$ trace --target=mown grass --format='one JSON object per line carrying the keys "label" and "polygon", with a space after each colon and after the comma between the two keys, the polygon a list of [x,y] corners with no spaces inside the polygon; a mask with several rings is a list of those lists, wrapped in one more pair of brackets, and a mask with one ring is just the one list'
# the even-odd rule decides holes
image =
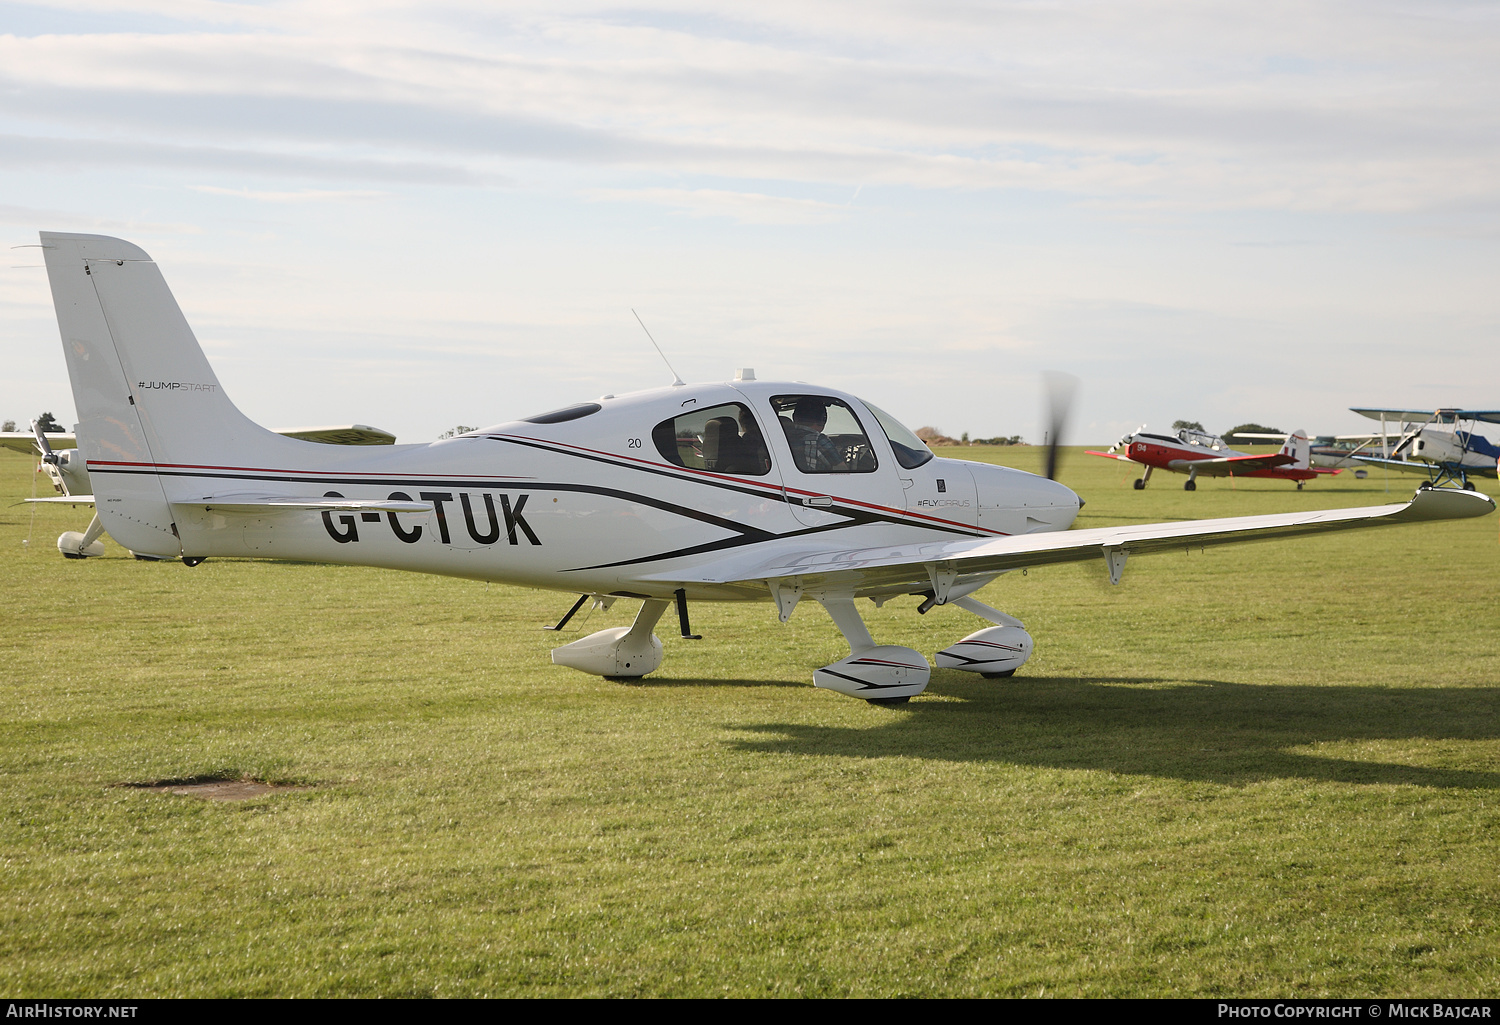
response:
{"label": "mown grass", "polygon": [[[903,710],[878,708],[810,687],[811,670],[846,653],[836,631],[816,607],[802,607],[785,627],[766,606],[694,606],[701,643],[666,639],[668,661],[641,685],[620,685],[549,665],[550,647],[634,614],[626,601],[560,637],[538,630],[568,606],[568,596],[375,570],[215,559],[197,568],[135,562],[111,542],[107,559],[65,563],[51,545],[60,530],[83,528],[86,511],[8,506],[31,491],[30,459],[0,453],[0,566],[9,612],[1,637],[0,989],[14,995],[1495,995],[1499,978],[1500,679],[1497,518],[1135,559],[1113,589],[1101,563],[1007,575],[980,596],[1024,619],[1038,641],[1035,659],[1011,682],[936,671],[929,691]],[[1135,493],[1125,465],[1075,455],[1063,476],[1089,500],[1080,526],[1396,501],[1413,480],[1319,480],[1300,493],[1281,482],[1205,482],[1191,495],[1170,475]],[[980,624],[953,608],[918,617],[909,598],[868,613],[876,639],[933,652]],[[118,785],[209,776],[310,784],[309,788],[227,805]],[[1024,467],[1033,450],[964,450]]]}

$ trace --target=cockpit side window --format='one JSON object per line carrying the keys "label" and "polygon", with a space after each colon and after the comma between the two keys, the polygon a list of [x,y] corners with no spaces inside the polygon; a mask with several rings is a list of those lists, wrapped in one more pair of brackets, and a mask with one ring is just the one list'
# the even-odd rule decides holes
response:
{"label": "cockpit side window", "polygon": [[911,431],[889,414],[866,401],[866,406],[885,432],[898,462],[903,468],[912,469],[920,466],[933,459],[934,455],[915,433]]}
{"label": "cockpit side window", "polygon": [[869,473],[878,469],[878,462],[869,440],[853,410],[842,400],[826,396],[806,395],[772,396],[771,403],[790,447],[795,465],[802,473]]}
{"label": "cockpit side window", "polygon": [[758,424],[748,408],[737,402],[693,411],[659,423],[652,431],[653,443],[663,458],[674,465],[726,474],[764,476],[771,470],[771,459]]}

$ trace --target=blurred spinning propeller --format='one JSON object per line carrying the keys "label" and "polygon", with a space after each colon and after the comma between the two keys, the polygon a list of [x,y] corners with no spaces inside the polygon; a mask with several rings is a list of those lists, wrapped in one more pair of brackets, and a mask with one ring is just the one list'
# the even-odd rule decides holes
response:
{"label": "blurred spinning propeller", "polygon": [[1079,381],[1077,377],[1058,371],[1044,371],[1042,375],[1047,398],[1048,425],[1046,430],[1047,448],[1045,474],[1048,479],[1055,480],[1059,469],[1059,453]]}

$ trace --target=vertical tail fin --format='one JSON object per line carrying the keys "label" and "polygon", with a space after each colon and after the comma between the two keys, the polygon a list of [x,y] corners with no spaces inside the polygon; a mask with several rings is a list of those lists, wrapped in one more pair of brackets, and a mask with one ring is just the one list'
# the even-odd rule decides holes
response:
{"label": "vertical tail fin", "polygon": [[160,470],[173,464],[218,465],[257,458],[276,450],[285,440],[251,422],[229,401],[154,261],[130,242],[104,236],[41,232],[41,239],[79,421],[78,444],[92,475],[98,511],[110,535],[130,549],[148,555],[179,555],[181,548]]}
{"label": "vertical tail fin", "polygon": [[1310,469],[1310,440],[1305,430],[1299,429],[1288,436],[1281,450],[1281,454],[1293,456],[1294,462],[1287,467],[1291,469]]}

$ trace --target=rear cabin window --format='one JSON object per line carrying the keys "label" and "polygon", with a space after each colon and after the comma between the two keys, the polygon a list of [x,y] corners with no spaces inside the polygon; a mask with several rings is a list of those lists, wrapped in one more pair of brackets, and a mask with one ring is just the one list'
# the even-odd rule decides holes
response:
{"label": "rear cabin window", "polygon": [[852,409],[840,399],[825,396],[803,395],[784,395],[771,398],[772,407],[785,434],[796,466],[802,473],[873,473],[879,465],[868,438]]}
{"label": "rear cabin window", "polygon": [[762,476],[770,471],[771,459],[759,427],[749,409],[742,404],[732,403],[693,411],[657,424],[652,433],[653,443],[663,458],[676,465],[726,474]]}

